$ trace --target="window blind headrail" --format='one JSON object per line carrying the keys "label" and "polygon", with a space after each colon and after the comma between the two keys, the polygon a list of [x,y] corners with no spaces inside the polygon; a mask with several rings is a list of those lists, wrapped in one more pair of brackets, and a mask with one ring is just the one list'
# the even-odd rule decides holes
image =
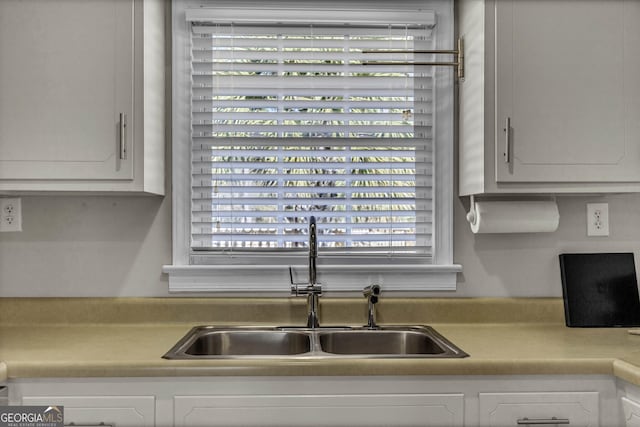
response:
{"label": "window blind headrail", "polygon": [[[385,40],[395,40],[404,42],[406,47],[407,34],[411,36],[412,40],[420,42],[433,38],[433,26],[417,26],[413,28],[405,25],[385,26],[349,26],[345,25],[321,26],[304,25],[298,26],[259,26],[253,25],[244,27],[240,24],[226,23],[214,24],[191,22],[192,39],[196,40],[211,40],[214,46],[224,44],[226,39],[234,35],[276,40],[279,34],[286,31],[287,41],[291,41],[294,37],[301,40],[312,35],[317,39],[334,38],[338,35],[348,35],[358,41],[384,37]],[[280,29],[276,32],[274,28]],[[379,42],[376,47],[380,46]]]}
{"label": "window blind headrail", "polygon": [[230,25],[228,24],[241,25],[266,24],[281,26],[302,26],[307,27],[311,25],[336,27],[336,23],[343,26],[366,27],[396,27],[405,28],[409,26],[421,28],[432,27],[436,24],[435,11],[418,9],[410,10],[399,10],[389,9],[384,11],[372,9],[342,9],[334,10],[306,8],[291,9],[287,8],[280,9],[276,8],[263,9],[257,8],[229,8],[217,7],[207,8],[203,7],[185,10],[185,19],[189,22],[203,26]]}
{"label": "window blind headrail", "polygon": [[[283,42],[273,35],[273,28],[253,29],[250,34],[240,34],[232,39],[234,43],[224,42],[220,39],[233,37],[234,33],[223,34],[209,30],[203,31],[196,27],[192,27],[194,35],[192,46],[192,52],[216,52],[222,49],[240,49],[257,51],[268,50],[275,50],[283,46]],[[323,50],[338,49],[343,52],[345,48],[357,55],[362,54],[361,50],[381,49],[380,36],[369,34],[365,36],[355,38],[352,29],[348,32],[351,37],[348,45],[344,46],[344,36],[340,37],[340,32],[335,30],[325,30],[315,38],[311,47],[307,38],[309,29],[300,30],[298,36],[293,32],[286,32],[291,37],[286,40],[286,47],[290,49]],[[396,37],[384,30],[384,50],[407,50],[408,44],[406,37],[406,31],[397,31]],[[427,43],[430,38],[430,34],[426,35],[422,32],[416,32],[413,36],[411,42],[413,46]],[[375,55],[384,53],[367,53],[366,55]],[[405,58],[408,54],[403,53]],[[217,39],[213,43],[212,39]]]}

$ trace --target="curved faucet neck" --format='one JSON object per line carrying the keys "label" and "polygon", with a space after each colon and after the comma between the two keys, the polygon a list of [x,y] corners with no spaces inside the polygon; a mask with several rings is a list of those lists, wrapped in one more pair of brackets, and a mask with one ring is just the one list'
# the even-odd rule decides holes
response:
{"label": "curved faucet neck", "polygon": [[318,247],[317,232],[316,220],[314,216],[309,217],[309,284],[314,286],[317,282],[317,272],[316,268]]}

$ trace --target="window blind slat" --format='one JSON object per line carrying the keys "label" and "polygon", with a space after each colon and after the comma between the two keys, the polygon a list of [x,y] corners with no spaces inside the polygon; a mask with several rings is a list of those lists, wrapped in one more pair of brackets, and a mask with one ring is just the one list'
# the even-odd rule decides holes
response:
{"label": "window blind slat", "polygon": [[[192,224],[209,224],[217,222],[218,220],[231,221],[236,221],[243,220],[247,222],[255,221],[259,219],[262,221],[272,221],[279,224],[289,224],[295,221],[301,221],[302,217],[296,216],[296,212],[288,211],[275,211],[267,213],[254,211],[246,213],[243,218],[239,218],[232,212],[223,212],[210,209],[211,210],[194,211],[192,219]],[[364,222],[372,222],[381,217],[390,217],[389,212],[381,211],[374,211],[362,216],[354,215],[348,218],[342,216],[338,217],[329,212],[317,212],[314,217],[321,222],[328,222],[334,224],[340,224]],[[394,212],[394,216],[401,219],[410,218],[418,224],[432,224],[431,214],[426,212],[422,218],[415,219],[412,212],[407,212],[405,215],[400,212]],[[215,212],[215,216],[211,214]],[[297,212],[302,214],[305,212]]]}
{"label": "window blind slat", "polygon": [[[365,150],[355,146],[349,149],[337,147],[323,147],[322,151],[309,147],[296,147],[289,148],[288,156],[282,156],[277,146],[263,147],[239,147],[233,146],[224,148],[225,152],[225,161],[232,161],[239,156],[245,161],[252,159],[257,162],[268,161],[275,161],[275,155],[284,159],[305,157],[310,162],[323,161],[329,158],[336,162],[345,161],[354,157],[362,157],[366,160],[369,154],[379,158],[389,158],[393,159],[404,158],[411,158],[414,162],[421,163],[431,162],[431,152],[427,150],[421,150],[415,147],[393,147],[393,149],[384,146],[380,147],[369,147]],[[192,145],[193,162],[203,158],[207,163],[219,161],[222,157],[211,154],[216,145],[196,143]]]}
{"label": "window blind slat", "polygon": [[[192,110],[193,114],[203,112],[207,112],[226,111],[230,109],[249,108],[256,110],[274,109],[280,107],[285,111],[293,109],[298,110],[320,108],[327,108],[326,101],[283,100],[267,99],[265,96],[264,99],[243,100],[237,99],[193,99],[193,106]],[[348,105],[353,109],[369,109],[377,111],[386,110],[400,110],[407,107],[406,100],[402,100],[395,98],[388,99],[376,99],[375,101],[351,100]],[[421,102],[422,112],[429,113],[433,112],[430,102]]]}
{"label": "window blind slat", "polygon": [[[341,97],[345,95],[345,90],[334,88],[322,88],[310,87],[294,88],[284,87],[279,90],[269,87],[262,88],[259,94],[255,89],[247,88],[237,88],[233,91],[228,88],[216,88],[215,85],[206,85],[199,87],[192,87],[193,97],[196,99],[211,99],[213,92],[219,97],[247,97],[255,99],[260,102],[263,97],[286,97],[284,101],[316,100],[318,99],[332,101],[327,97]],[[408,103],[412,98],[414,102],[430,101],[431,96],[430,89],[418,90],[411,92],[400,89],[381,87],[377,87],[370,90],[356,88],[349,90],[349,95],[355,102],[360,98],[369,100],[373,99],[390,97],[389,101],[397,101],[398,98],[403,98]]]}
{"label": "window blind slat", "polygon": [[270,147],[274,149],[284,148],[293,151],[298,147],[315,147],[323,149],[327,147],[331,148],[336,147],[364,148],[375,149],[382,147],[404,148],[409,146],[424,149],[430,150],[431,140],[427,138],[403,138],[400,140],[385,135],[381,135],[376,138],[371,137],[351,138],[336,137],[334,138],[281,138],[247,137],[238,138],[234,137],[222,138],[215,138],[207,136],[192,135],[192,146],[197,150],[205,146],[210,147],[213,151],[214,147],[221,149],[234,149],[241,146],[252,147],[258,146],[263,147]]}
{"label": "window blind slat", "polygon": [[349,25],[369,29],[378,27],[387,28],[396,26],[402,29],[408,27],[434,27],[436,20],[434,11],[420,8],[412,9],[389,9],[385,10],[356,8],[322,9],[302,7],[298,9],[294,9],[271,7],[267,9],[253,8],[227,8],[223,7],[211,8],[200,7],[186,10],[185,17],[193,26],[202,28],[201,22],[205,27],[223,25],[232,22],[239,26],[254,26],[259,23],[266,23],[267,27],[275,23],[288,28],[304,28],[312,25],[315,29]]}

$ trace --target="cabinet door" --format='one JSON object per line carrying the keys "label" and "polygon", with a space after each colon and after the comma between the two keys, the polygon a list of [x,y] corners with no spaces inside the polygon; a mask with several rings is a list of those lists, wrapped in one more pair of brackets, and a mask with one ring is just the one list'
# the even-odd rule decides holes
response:
{"label": "cabinet door", "polygon": [[[133,137],[133,0],[94,0],[88,1],[66,0],[1,0],[0,5],[0,111],[0,179],[41,180],[128,180],[133,178]],[[128,122],[121,137],[120,113],[126,116]],[[121,144],[128,144],[126,156],[121,156]]]}
{"label": "cabinet door", "polygon": [[624,414],[625,424],[626,427],[640,427],[640,403],[629,399],[625,397],[622,397],[622,405]]}
{"label": "cabinet door", "polygon": [[51,396],[25,396],[22,400],[22,405],[53,405],[64,406],[64,421],[65,425],[73,424],[77,426],[86,425],[96,426],[103,422],[106,426],[151,427],[155,425],[155,398],[151,396],[67,396],[63,397]]}
{"label": "cabinet door", "polygon": [[425,426],[442,427],[463,425],[463,394],[426,395],[418,394],[408,395],[316,395],[302,396],[284,395],[262,396],[176,396],[174,400],[174,426],[190,427],[233,426],[271,426],[275,427],[330,426],[358,427],[393,426],[399,427],[410,426]]}
{"label": "cabinet door", "polygon": [[564,424],[582,427],[597,427],[599,423],[599,392],[568,392],[564,393],[479,393],[480,419],[480,426],[499,427],[526,425],[527,420],[531,421],[537,425],[543,425],[554,426],[563,424],[552,422],[555,420],[566,420]]}
{"label": "cabinet door", "polygon": [[[537,0],[501,0],[496,3],[496,176],[497,182],[640,182],[640,100],[640,56],[637,51],[640,38],[640,2],[631,0],[590,1],[561,0],[541,2]],[[507,119],[511,125],[507,133]]]}

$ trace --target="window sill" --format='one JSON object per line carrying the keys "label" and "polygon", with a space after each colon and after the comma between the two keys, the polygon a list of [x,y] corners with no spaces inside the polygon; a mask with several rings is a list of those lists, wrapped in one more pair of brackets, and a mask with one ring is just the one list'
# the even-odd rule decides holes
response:
{"label": "window sill", "polygon": [[[324,292],[332,293],[351,292],[359,292],[368,284],[381,284],[385,291],[413,292],[436,291],[456,291],[456,274],[462,271],[462,265],[449,265],[323,265],[318,268],[318,282],[322,284]],[[169,293],[195,293],[199,292],[233,294],[290,294],[289,265],[283,265],[165,265],[162,270],[169,275]],[[293,269],[293,278],[295,282],[307,283],[307,266],[295,265]]]}

